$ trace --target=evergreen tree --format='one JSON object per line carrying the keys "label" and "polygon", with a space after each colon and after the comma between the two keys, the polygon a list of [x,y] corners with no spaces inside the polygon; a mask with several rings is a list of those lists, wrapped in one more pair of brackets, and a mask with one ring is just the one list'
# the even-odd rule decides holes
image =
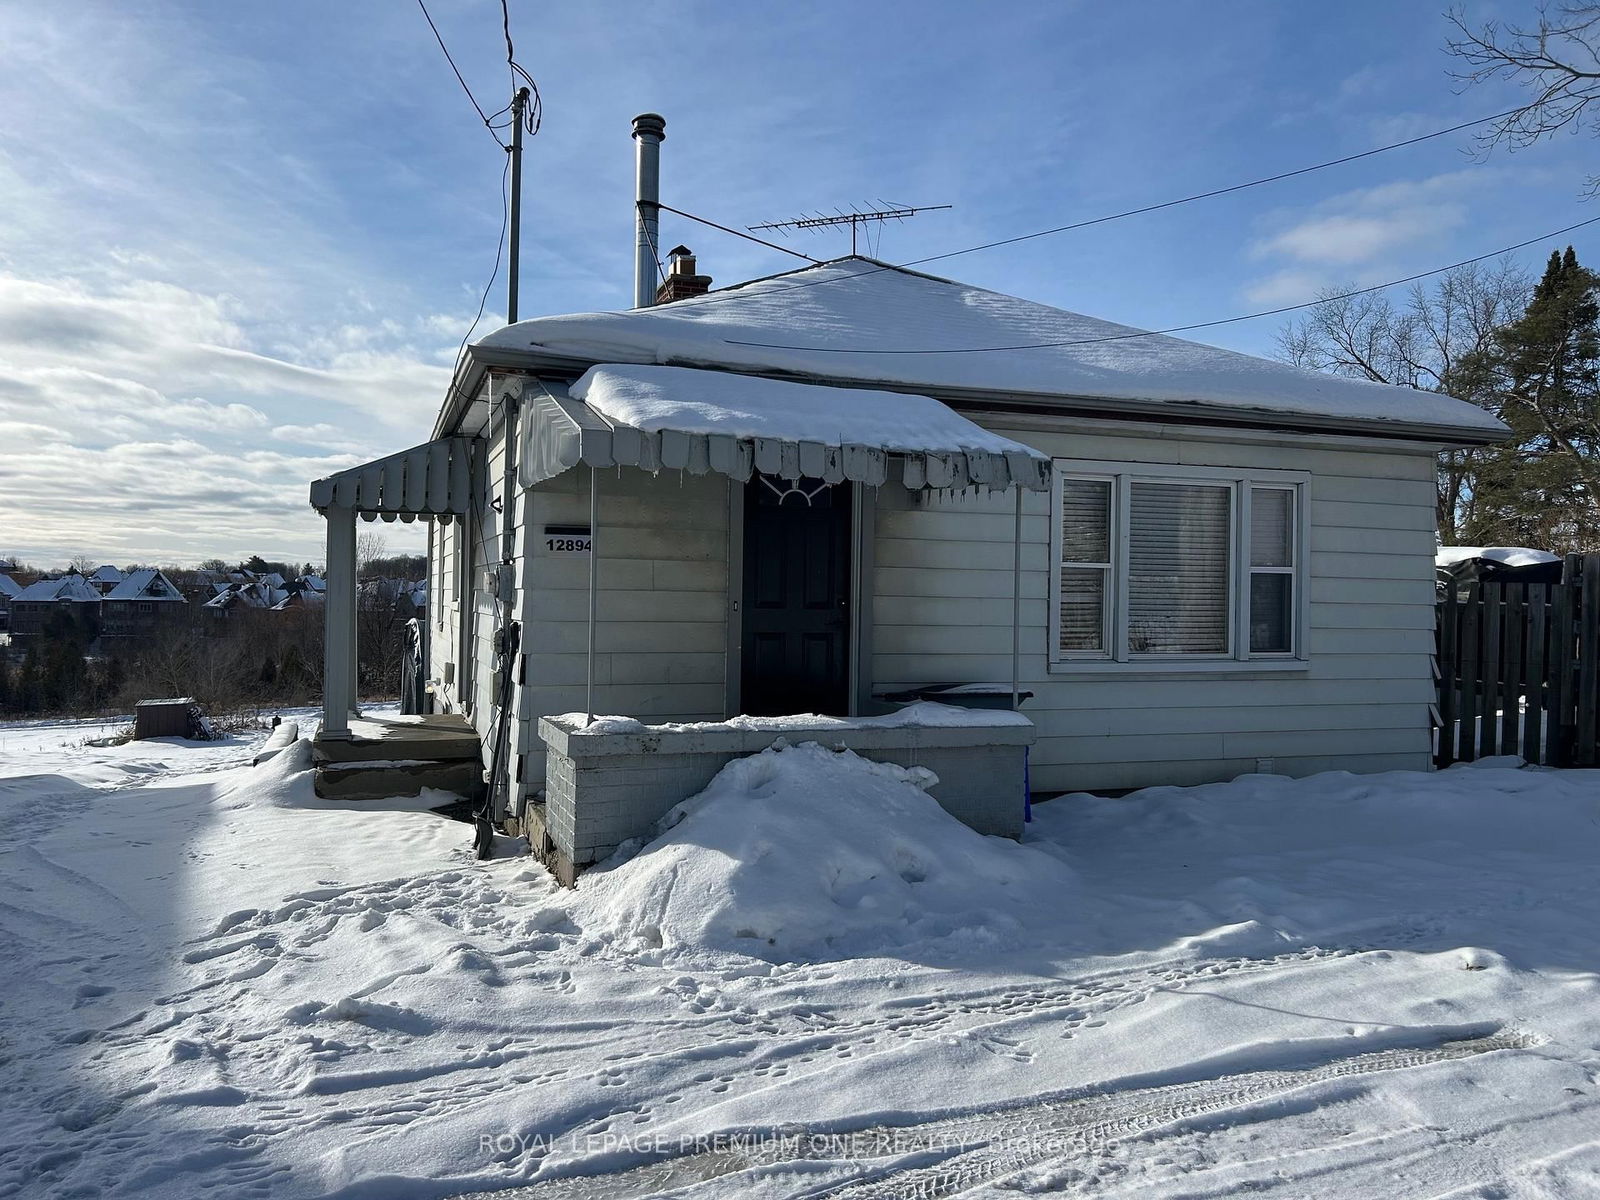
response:
{"label": "evergreen tree", "polygon": [[12,694],[11,671],[4,656],[0,654],[0,712],[5,712],[11,710],[14,704],[14,698]]}
{"label": "evergreen tree", "polygon": [[1462,367],[1471,390],[1488,389],[1500,395],[1500,414],[1512,430],[1513,440],[1485,455],[1477,478],[1472,517],[1462,539],[1466,544],[1520,544],[1559,551],[1600,550],[1600,275],[1579,264],[1571,246],[1564,253],[1554,252],[1523,316],[1498,331],[1492,346]]}

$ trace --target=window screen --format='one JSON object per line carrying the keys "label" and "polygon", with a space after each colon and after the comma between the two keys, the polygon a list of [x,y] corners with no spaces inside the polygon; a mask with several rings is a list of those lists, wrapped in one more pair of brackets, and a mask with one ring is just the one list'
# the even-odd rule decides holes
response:
{"label": "window screen", "polygon": [[1066,652],[1104,652],[1111,549],[1112,481],[1066,478],[1061,481],[1061,557],[1058,594],[1059,650]]}
{"label": "window screen", "polygon": [[1129,493],[1128,648],[1134,654],[1226,654],[1229,649],[1229,611],[1231,488],[1221,485],[1132,482]]}
{"label": "window screen", "polygon": [[1250,591],[1250,653],[1255,654],[1287,654],[1293,651],[1293,629],[1295,549],[1295,493],[1289,488],[1258,488],[1250,492],[1251,562]]}

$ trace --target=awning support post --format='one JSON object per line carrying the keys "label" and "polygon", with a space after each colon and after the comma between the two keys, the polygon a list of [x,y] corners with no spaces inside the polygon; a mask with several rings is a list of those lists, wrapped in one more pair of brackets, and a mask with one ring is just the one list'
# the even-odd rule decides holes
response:
{"label": "awning support post", "polygon": [[594,687],[596,650],[598,529],[599,505],[598,483],[599,473],[597,468],[590,467],[589,573],[588,584],[588,615],[586,669],[586,692],[585,707],[588,718],[591,723],[595,720]]}
{"label": "awning support post", "polygon": [[1021,557],[1023,502],[1023,488],[1014,485],[1015,505],[1012,585],[1011,705],[1014,712],[1020,707],[1020,619],[1021,597]]}
{"label": "awning support post", "polygon": [[355,699],[354,654],[356,607],[356,519],[354,508],[347,506],[330,506],[324,512],[327,522],[327,545],[323,698],[323,718],[320,736],[324,739],[345,740],[350,739],[349,715]]}

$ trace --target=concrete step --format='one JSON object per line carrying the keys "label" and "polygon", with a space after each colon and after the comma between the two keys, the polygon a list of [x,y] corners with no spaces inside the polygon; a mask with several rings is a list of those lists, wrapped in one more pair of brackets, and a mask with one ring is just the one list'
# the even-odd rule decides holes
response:
{"label": "concrete step", "polygon": [[451,761],[479,760],[482,741],[473,727],[462,716],[451,714],[431,714],[424,716],[364,717],[350,719],[350,738],[326,739],[319,734],[313,741],[313,758],[317,765],[374,761],[412,760]]}
{"label": "concrete step", "polygon": [[315,792],[321,798],[354,801],[380,800],[392,797],[418,796],[424,789],[439,789],[471,800],[481,791],[481,768],[477,760],[429,761],[324,763],[317,766],[315,773]]}

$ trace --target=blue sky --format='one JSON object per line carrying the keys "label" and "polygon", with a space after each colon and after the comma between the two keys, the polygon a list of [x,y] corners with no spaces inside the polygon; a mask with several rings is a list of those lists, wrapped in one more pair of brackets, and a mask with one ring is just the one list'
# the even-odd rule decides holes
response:
{"label": "blue sky", "polygon": [[[423,440],[494,257],[503,155],[480,126],[411,0],[77,3],[1,7],[0,128],[0,552],[48,562],[82,552],[121,563],[250,555],[320,561],[321,523],[304,502],[309,478]],[[631,115],[664,113],[663,201],[735,226],[875,200],[956,206],[883,231],[880,257],[903,261],[1323,160],[1509,107],[1515,94],[1487,87],[1456,95],[1437,3],[900,3],[511,3],[518,58],[540,81],[546,124],[528,146],[522,314],[625,307],[631,300]],[[1268,187],[930,266],[941,274],[1098,316],[1157,329],[1304,300],[1329,284],[1378,282],[1468,257],[1600,214],[1580,193],[1594,153],[1586,136],[1476,161],[1461,135]],[[469,81],[490,109],[509,98],[497,1],[433,0],[430,9]],[[663,243],[687,242],[720,284],[786,269],[797,260],[670,218]],[[1207,341],[1270,354],[1279,319],[1208,330]],[[812,234],[792,244],[820,258],[848,250],[848,234]],[[1520,3],[1471,7],[1474,18],[1526,16]],[[1600,236],[1580,231],[1579,257],[1600,262]],[[421,545],[414,532],[386,525],[394,549]],[[505,296],[497,284],[483,331],[499,323]]]}

